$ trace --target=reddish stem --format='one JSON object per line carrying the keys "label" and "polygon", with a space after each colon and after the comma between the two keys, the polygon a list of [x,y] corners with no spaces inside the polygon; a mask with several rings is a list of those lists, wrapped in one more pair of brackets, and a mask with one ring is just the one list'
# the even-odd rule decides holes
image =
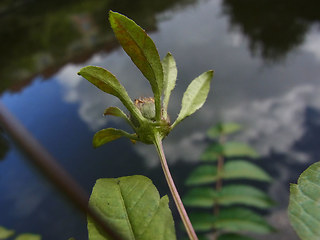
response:
{"label": "reddish stem", "polygon": [[198,240],[198,238],[195,232],[188,216],[175,185],[168,166],[163,149],[161,138],[157,135],[156,134],[154,143],[158,152],[162,168],[167,182],[172,195],[177,208],[181,218],[189,236],[190,240]]}

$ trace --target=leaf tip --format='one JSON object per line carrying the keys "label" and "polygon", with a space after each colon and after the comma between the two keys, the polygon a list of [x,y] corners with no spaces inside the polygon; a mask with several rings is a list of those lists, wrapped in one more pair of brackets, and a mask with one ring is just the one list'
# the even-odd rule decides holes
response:
{"label": "leaf tip", "polygon": [[109,11],[109,21],[112,27],[112,22],[117,20],[116,19],[116,18],[123,17],[127,18],[127,17],[120,13],[110,10]]}
{"label": "leaf tip", "polygon": [[210,76],[212,78],[214,74],[214,70],[209,70],[208,73]]}
{"label": "leaf tip", "polygon": [[95,149],[99,147],[100,146],[95,140],[94,138],[92,141],[92,147]]}
{"label": "leaf tip", "polygon": [[111,10],[109,10],[109,17],[110,17],[116,13],[117,12],[115,12]]}

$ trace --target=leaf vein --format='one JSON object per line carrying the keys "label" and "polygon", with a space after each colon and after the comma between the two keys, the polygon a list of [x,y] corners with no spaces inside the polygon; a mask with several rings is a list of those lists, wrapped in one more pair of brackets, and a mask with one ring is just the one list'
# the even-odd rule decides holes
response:
{"label": "leaf vein", "polygon": [[132,226],[130,221],[129,216],[127,209],[127,207],[124,200],[120,185],[118,183],[117,185],[119,189],[121,202],[123,206],[125,214],[126,214],[126,220],[130,230],[131,235],[131,239],[135,239],[135,238]]}
{"label": "leaf vein", "polygon": [[[292,201],[295,202],[299,207],[300,205],[300,207],[306,215],[307,215],[313,219],[317,222],[318,222],[320,221],[311,214],[307,212],[303,205],[303,204],[300,203],[295,199],[293,197]],[[307,227],[310,229],[311,229],[311,227]],[[311,231],[313,232],[312,229]],[[307,220],[306,222],[308,222]]]}
{"label": "leaf vein", "polygon": [[[314,199],[305,192],[302,187],[298,184],[299,191],[306,197],[314,202],[318,202],[317,199]],[[317,187],[320,187],[318,186],[314,183],[310,181],[309,180],[309,184],[311,185],[311,184]],[[308,187],[310,188],[310,186]]]}
{"label": "leaf vein", "polygon": [[310,228],[306,223],[308,221],[305,221],[301,220],[298,216],[292,213],[289,215],[294,218],[295,218],[296,221],[300,222],[300,224],[304,226],[306,230],[307,231],[311,233],[312,234],[317,234],[312,230]]}

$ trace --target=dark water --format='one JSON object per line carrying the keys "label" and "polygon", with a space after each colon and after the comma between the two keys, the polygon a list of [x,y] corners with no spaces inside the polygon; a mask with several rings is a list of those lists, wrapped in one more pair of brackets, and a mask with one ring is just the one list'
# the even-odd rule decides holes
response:
{"label": "dark water", "polygon": [[[279,228],[279,233],[269,236],[261,236],[257,239],[298,239],[289,227],[286,215],[289,183],[295,182],[299,174],[310,164],[320,159],[320,25],[319,2],[314,0],[304,1],[204,0],[129,1],[71,0],[31,1],[7,1],[0,2],[0,84],[1,100],[82,186],[89,192],[97,178],[142,174],[151,178],[159,189],[162,195],[168,192],[154,148],[140,144],[133,145],[125,139],[116,141],[96,150],[91,147],[91,140],[95,131],[106,127],[127,128],[122,122],[115,119],[102,117],[103,110],[109,106],[121,106],[116,99],[101,92],[75,74],[82,66],[95,65],[106,67],[118,77],[133,98],[152,95],[149,85],[118,45],[106,21],[109,8],[126,14],[147,30],[155,42],[162,58],[169,50],[176,59],[178,67],[178,81],[169,105],[169,112],[173,120],[179,111],[182,95],[191,80],[203,72],[213,68],[215,72],[212,90],[204,107],[174,130],[165,141],[165,149],[173,175],[182,194],[186,191],[183,181],[197,162],[197,158],[206,145],[205,132],[211,125],[219,121],[235,121],[243,124],[247,129],[235,137],[250,143],[262,154],[259,162],[276,180],[267,190],[278,203],[278,207],[266,215],[272,224]],[[30,165],[6,136],[0,131],[0,225],[22,232],[32,232],[42,234],[44,239],[66,239],[74,235],[78,240],[86,239],[85,219]]]}

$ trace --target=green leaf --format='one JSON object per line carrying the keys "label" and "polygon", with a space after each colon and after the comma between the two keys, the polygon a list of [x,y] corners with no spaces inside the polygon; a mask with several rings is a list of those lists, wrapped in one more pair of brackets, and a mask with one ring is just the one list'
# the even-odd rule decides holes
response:
{"label": "green leaf", "polygon": [[14,230],[10,230],[2,226],[0,226],[0,239],[6,239],[12,236],[12,234],[13,236],[15,232]]}
{"label": "green leaf", "polygon": [[[101,215],[102,219],[118,233],[122,239],[127,240],[131,239],[140,240],[148,240],[152,239],[156,240],[167,239],[169,240],[176,239],[175,234],[174,224],[171,212],[168,206],[168,197],[165,196],[160,199],[159,193],[148,177],[138,176],[131,176],[114,179],[98,179],[94,187],[89,202],[90,206],[97,210]],[[102,233],[92,220],[89,217],[88,222],[89,240],[109,240],[110,238]]]}
{"label": "green leaf", "polygon": [[41,236],[39,235],[27,233],[23,233],[25,234],[21,234],[14,239],[16,240],[41,240]]}
{"label": "green leaf", "polygon": [[258,233],[269,233],[274,231],[274,228],[269,225],[263,218],[252,211],[247,209],[241,208],[229,208],[225,209],[220,209],[218,217],[213,215],[213,214],[206,212],[191,213],[189,216],[192,223],[196,231],[208,231],[214,228],[219,230],[230,231],[248,231]]}
{"label": "green leaf", "polygon": [[231,233],[225,233],[227,234],[223,234],[218,237],[217,240],[254,240],[253,238],[242,235]]}
{"label": "green leaf", "polygon": [[[225,164],[223,169],[220,174],[220,177],[224,179],[246,179],[262,181],[270,182],[272,179],[264,170],[257,166],[247,161],[241,160],[232,160],[234,161],[229,161]],[[187,185],[194,185],[212,183],[216,181],[218,177],[217,174],[217,167],[210,165],[201,165],[194,170],[190,175],[186,182]]]}
{"label": "green leaf", "polygon": [[106,128],[108,129],[103,129],[99,131],[96,133],[95,134],[93,138],[93,146],[96,148],[101,146],[102,145],[117,139],[122,137],[126,137],[134,141],[137,141],[138,139],[136,134],[130,134],[122,130],[118,129],[110,128]]}
{"label": "green leaf", "polygon": [[251,147],[248,144],[239,142],[228,142],[224,144],[223,145],[223,155],[226,157],[249,157],[254,158],[258,157],[258,155],[256,151]]}
{"label": "green leaf", "polygon": [[255,207],[260,208],[268,208],[274,205],[274,202],[270,199],[268,195],[259,189],[256,188],[251,186],[245,185],[227,185],[222,188],[221,191],[216,194],[214,198],[214,201],[223,206],[229,206],[235,204],[241,204]]}
{"label": "green leaf", "polygon": [[269,233],[274,231],[274,228],[269,225],[263,218],[252,211],[248,209],[240,208],[227,208],[225,209],[220,209],[219,214],[214,220],[213,227],[220,230],[231,231],[248,231],[258,233]]}
{"label": "green leaf", "polygon": [[242,129],[242,126],[236,123],[230,122],[226,123],[219,123],[209,129],[207,133],[208,137],[212,138],[216,138],[222,135],[226,135],[234,133]]}
{"label": "green leaf", "polygon": [[104,115],[110,115],[122,118],[134,129],[135,129],[135,127],[129,119],[128,117],[123,111],[116,107],[110,107],[106,109],[105,108]]}
{"label": "green leaf", "polygon": [[206,212],[193,212],[188,215],[193,226],[195,231],[208,231],[213,229],[213,223],[215,219],[215,217],[212,213]]}
{"label": "green leaf", "polygon": [[119,82],[115,76],[105,69],[98,67],[92,66],[88,66],[83,68],[79,71],[78,75],[80,75],[86,79],[100,89],[105,92],[115,96],[119,98],[119,99],[130,112],[133,116],[134,116],[139,120],[143,118],[140,112],[137,108],[133,103],[131,99],[128,95],[125,89]]}
{"label": "green leaf", "polygon": [[244,179],[248,179],[268,182],[272,181],[272,179],[264,170],[250,162],[242,160],[233,160],[235,161],[230,161],[225,164],[222,174],[223,179],[235,179],[239,178]]}
{"label": "green leaf", "polygon": [[217,177],[217,169],[215,166],[209,165],[201,165],[194,170],[187,179],[186,184],[187,185],[197,185],[201,184],[212,183],[216,181]]}
{"label": "green leaf", "polygon": [[260,208],[267,208],[273,206],[274,202],[269,198],[267,194],[258,189],[251,186],[243,185],[226,185],[218,192],[211,187],[199,187],[191,189],[183,198],[183,202],[186,206],[195,207],[212,207],[216,203],[222,206],[229,206],[235,204],[241,204],[255,207]]}
{"label": "green leaf", "polygon": [[[140,70],[150,83],[155,97],[156,112],[160,115],[161,108],[161,104],[160,100],[162,92],[163,82],[163,72],[162,65],[160,59],[159,54],[154,43],[144,30],[133,21],[125,16],[115,12],[109,11],[109,20],[112,28],[117,38],[125,51],[130,57],[134,63]],[[158,121],[160,117],[158,114]]]}
{"label": "green leaf", "polygon": [[167,109],[170,97],[171,91],[174,89],[177,77],[177,69],[175,60],[171,54],[172,53],[168,53],[164,59],[162,61],[162,65],[164,74],[163,87],[164,91],[163,108],[166,112],[167,110]]}
{"label": "green leaf", "polygon": [[183,202],[185,206],[194,207],[212,207],[214,204],[214,200],[216,196],[216,191],[211,187],[198,187],[192,189],[188,192],[187,192],[183,198]]}
{"label": "green leaf", "polygon": [[249,157],[254,158],[258,157],[258,153],[251,147],[248,144],[239,142],[227,142],[223,144],[219,144],[215,143],[209,146],[200,157],[202,161],[216,161],[220,155],[224,156],[225,157]]}
{"label": "green leaf", "polygon": [[212,79],[213,75],[213,71],[212,70],[202,74],[198,77],[193,80],[188,87],[183,96],[182,103],[182,107],[178,116],[175,122],[173,123],[172,128],[173,128],[179,123],[187,117],[194,113],[197,110],[202,107],[206,99],[210,89],[210,83]]}
{"label": "green leaf", "polygon": [[290,198],[288,212],[290,221],[293,227],[299,236],[303,240],[318,240],[320,235],[320,171],[320,162],[318,162],[313,164],[304,171],[300,176],[298,180],[298,184],[290,184]]}

